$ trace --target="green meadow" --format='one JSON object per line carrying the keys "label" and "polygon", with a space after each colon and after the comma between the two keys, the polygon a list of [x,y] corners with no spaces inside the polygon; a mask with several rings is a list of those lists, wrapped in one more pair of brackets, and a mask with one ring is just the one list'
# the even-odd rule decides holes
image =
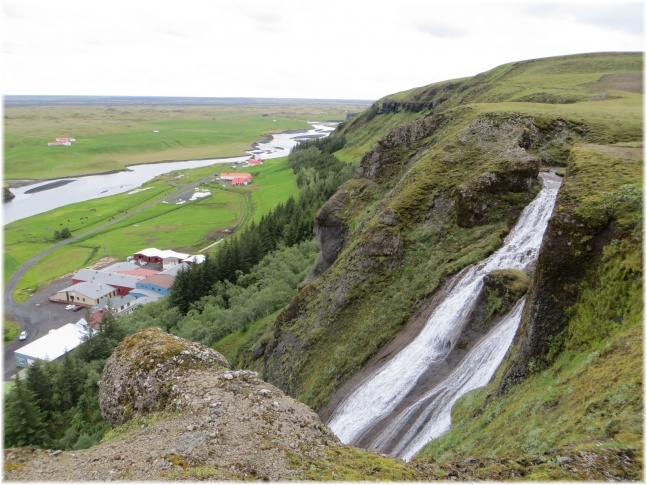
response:
{"label": "green meadow", "polygon": [[[44,255],[23,277],[14,294],[20,302],[52,281],[94,263],[105,256],[122,260],[136,251],[149,247],[167,248],[190,253],[197,252],[251,222],[258,222],[263,215],[299,192],[286,158],[266,160],[262,166],[235,169],[223,164],[165,174],[145,184],[144,190],[73,204],[9,224],[4,227],[4,284],[17,270],[33,257],[55,245],[54,233],[68,227],[73,237],[81,237]],[[143,105],[115,106],[26,106],[5,108],[4,171],[5,185],[20,180],[38,180],[119,170],[130,164],[170,160],[213,158],[242,155],[256,141],[282,131],[309,128],[308,120],[344,120],[346,113],[362,110],[355,104],[321,104],[305,103],[225,106]],[[223,171],[242,171],[253,173],[254,183],[249,186],[232,188],[229,184],[216,180],[216,175]],[[211,192],[211,197],[175,204],[180,184],[185,187],[191,184]],[[48,147],[47,143],[57,137],[71,137],[77,140],[69,147]]]}
{"label": "green meadow", "polygon": [[[129,165],[159,161],[215,158],[242,155],[255,141],[283,131],[309,128],[307,120],[343,120],[346,112],[360,110],[356,105],[309,105],[246,106],[49,106],[6,107],[4,111],[4,176],[6,181],[26,179],[47,179],[120,170]],[[71,147],[46,145],[57,137],[76,138]]]}
{"label": "green meadow", "polygon": [[[46,255],[32,268],[28,270],[16,289],[15,296],[18,301],[23,301],[35,291],[45,286],[55,279],[72,273],[99,260],[105,256],[122,260],[137,251],[149,247],[167,248],[189,253],[195,253],[226,236],[225,230],[233,230],[250,222],[259,220],[262,215],[299,192],[286,157],[266,161],[260,166],[236,170],[247,171],[253,168],[254,184],[244,187],[233,187],[215,179],[215,174],[224,170],[223,164],[183,172],[182,183],[205,181],[197,186],[211,192],[211,196],[181,204],[163,202],[176,190],[165,182],[176,179],[178,172],[166,174],[144,185],[145,190],[130,194],[126,193],[67,206],[5,225],[5,265],[4,278],[5,284],[16,270],[29,259],[55,244],[54,231],[69,228],[73,236],[88,234]],[[202,254],[215,251],[215,247]]]}

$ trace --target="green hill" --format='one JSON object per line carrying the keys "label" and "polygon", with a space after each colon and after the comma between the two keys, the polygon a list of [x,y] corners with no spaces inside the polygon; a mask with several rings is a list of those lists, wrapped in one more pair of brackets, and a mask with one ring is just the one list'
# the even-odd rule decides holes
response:
{"label": "green hill", "polygon": [[[426,312],[443,282],[466,266],[482,259],[499,247],[521,210],[537,193],[537,172],[548,167],[562,167],[564,182],[528,292],[529,299],[515,343],[493,383],[464,397],[455,408],[452,432],[430,444],[417,460],[420,467],[431,467],[431,460],[492,459],[496,457],[548,456],[527,478],[587,479],[567,466],[584,453],[630,452],[633,478],[641,477],[642,437],[642,97],[643,59],[640,53],[599,53],[532,60],[508,64],[470,78],[448,81],[387,96],[353,119],[342,124],[332,136],[345,136],[347,145],[335,155],[356,167],[355,177],[343,186],[318,213],[315,230],[325,258],[320,258],[303,288],[263,337],[243,344],[241,365],[262,371],[263,377],[327,417],[352,377],[374,364],[381,349]],[[470,475],[475,478],[508,477],[505,463],[489,475]]]}

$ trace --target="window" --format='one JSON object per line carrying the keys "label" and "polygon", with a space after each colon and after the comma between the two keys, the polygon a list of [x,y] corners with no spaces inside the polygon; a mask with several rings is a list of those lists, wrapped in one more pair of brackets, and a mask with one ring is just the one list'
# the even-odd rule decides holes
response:
{"label": "window", "polygon": [[25,362],[24,358],[18,358],[18,361],[19,365],[24,365],[25,363]]}

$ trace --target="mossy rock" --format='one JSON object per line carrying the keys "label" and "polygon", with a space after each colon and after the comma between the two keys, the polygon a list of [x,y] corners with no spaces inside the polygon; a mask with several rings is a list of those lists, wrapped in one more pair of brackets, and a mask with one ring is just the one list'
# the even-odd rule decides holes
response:
{"label": "mossy rock", "polygon": [[530,277],[522,271],[513,269],[504,269],[494,271],[483,277],[487,298],[486,303],[488,314],[486,321],[487,324],[495,317],[508,313],[519,299],[526,294],[530,284]]}
{"label": "mossy rock", "polygon": [[173,383],[190,370],[209,368],[216,370],[229,369],[229,363],[220,353],[208,347],[165,333],[160,329],[148,328],[125,338],[105,364],[100,383],[100,405],[103,416],[113,425],[119,425],[138,415],[165,410],[173,391]]}

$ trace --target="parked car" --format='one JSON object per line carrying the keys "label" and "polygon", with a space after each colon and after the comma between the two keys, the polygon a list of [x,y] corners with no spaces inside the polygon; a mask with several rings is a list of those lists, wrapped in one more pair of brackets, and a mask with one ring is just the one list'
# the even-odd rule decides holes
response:
{"label": "parked car", "polygon": [[79,305],[75,305],[72,309],[73,312],[76,312],[84,308],[84,307]]}
{"label": "parked car", "polygon": [[73,310],[75,307],[76,306],[72,304],[68,304],[65,308],[67,310]]}
{"label": "parked car", "polygon": [[21,341],[23,341],[27,339],[28,335],[26,331],[22,331],[20,334],[19,339]]}

